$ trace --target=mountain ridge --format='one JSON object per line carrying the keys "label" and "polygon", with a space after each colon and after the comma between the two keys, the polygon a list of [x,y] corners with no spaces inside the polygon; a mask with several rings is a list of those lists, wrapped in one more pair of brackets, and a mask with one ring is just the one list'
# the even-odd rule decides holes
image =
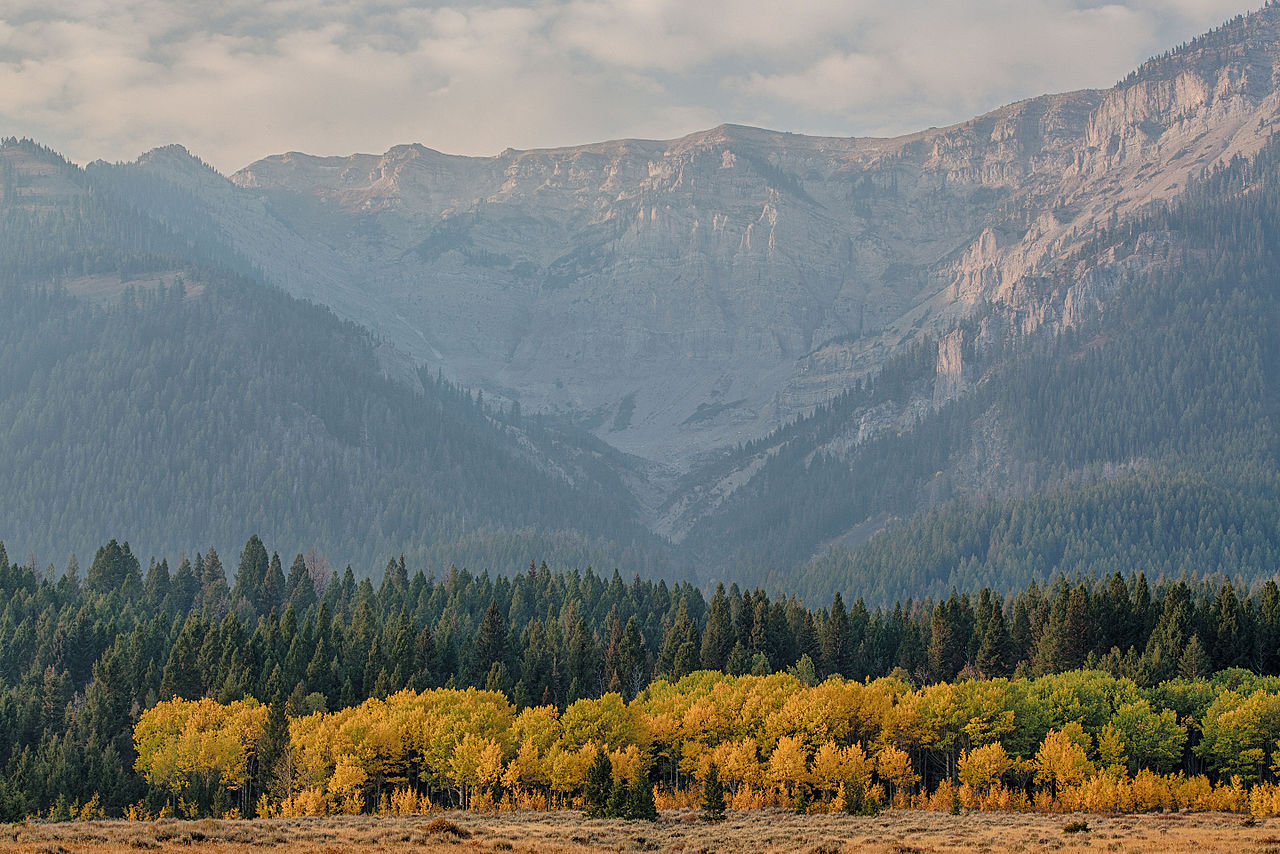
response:
{"label": "mountain ridge", "polygon": [[[264,158],[225,178],[178,145],[155,149],[131,164],[91,163],[83,177],[169,232],[136,239],[199,252],[371,330],[383,369],[413,386],[418,370],[483,392],[487,401],[568,427],[560,450],[540,463],[593,471],[583,480],[618,492],[644,525],[711,568],[788,519],[763,559],[795,563],[952,500],[1005,500],[1091,475],[1089,466],[1145,465],[1146,445],[1131,459],[1043,459],[1027,449],[1025,406],[990,392],[1027,356],[1078,360],[1112,345],[1127,330],[1113,312],[1152,311],[1133,294],[1204,268],[1183,262],[1227,243],[1249,253],[1235,232],[1201,245],[1183,222],[1158,218],[1205,190],[1207,177],[1268,152],[1280,110],[1280,10],[1270,4],[1148,62],[1112,87],[1028,98],[954,125],[891,138],[813,137],[728,124],[668,140],[620,140],[467,158],[408,143],[379,154],[320,157],[293,152]],[[1236,171],[1253,188],[1270,188],[1266,176]],[[1219,309],[1194,288],[1167,288]],[[1267,259],[1251,256],[1239,269],[1267,269]],[[1047,345],[1094,335],[1086,347]],[[777,565],[757,567],[759,577],[776,577]],[[902,462],[897,473],[872,453]],[[152,273],[171,283],[173,266]]]}

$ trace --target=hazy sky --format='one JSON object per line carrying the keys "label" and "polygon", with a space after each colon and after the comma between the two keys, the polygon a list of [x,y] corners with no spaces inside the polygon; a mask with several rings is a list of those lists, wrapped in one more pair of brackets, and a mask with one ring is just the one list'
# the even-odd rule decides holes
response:
{"label": "hazy sky", "polygon": [[477,154],[634,136],[668,138],[727,122],[834,135],[894,134],[960,121],[1007,102],[1050,91],[1109,86],[1141,61],[1248,9],[1240,0],[1128,0],[1108,4],[1054,0],[551,0],[545,2],[471,3],[288,0],[0,0],[0,135],[32,136],[77,161],[130,159],[152,147],[177,141],[228,173],[264,155],[295,149],[320,154],[382,151],[397,143],[418,142],[447,152]]}

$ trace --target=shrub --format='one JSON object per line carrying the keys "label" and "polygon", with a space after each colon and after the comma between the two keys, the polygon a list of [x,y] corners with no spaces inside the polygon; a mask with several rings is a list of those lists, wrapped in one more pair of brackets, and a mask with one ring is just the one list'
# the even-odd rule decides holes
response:
{"label": "shrub", "polygon": [[473,834],[468,830],[449,820],[442,817],[438,817],[433,820],[422,829],[426,834],[441,836],[447,835],[452,836],[458,839],[469,839]]}

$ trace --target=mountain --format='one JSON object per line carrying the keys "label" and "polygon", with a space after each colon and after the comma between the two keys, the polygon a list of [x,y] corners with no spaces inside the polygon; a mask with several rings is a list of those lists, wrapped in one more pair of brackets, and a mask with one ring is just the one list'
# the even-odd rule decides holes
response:
{"label": "mountain", "polygon": [[[267,157],[225,178],[176,145],[129,162],[58,171],[20,144],[6,146],[4,203],[28,216],[76,216],[109,251],[75,255],[29,228],[11,231],[7,278],[63,282],[56,296],[98,299],[132,276],[173,283],[178,270],[216,268],[218,276],[183,274],[188,295],[211,279],[239,281],[240,312],[291,296],[361,342],[359,386],[459,402],[486,444],[451,493],[463,508],[440,534],[413,534],[418,549],[481,532],[553,527],[597,543],[620,544],[650,569],[673,558],[708,580],[763,582],[821,600],[836,590],[888,600],[975,582],[1011,587],[1055,571],[1089,572],[1121,555],[1156,574],[1189,570],[1259,576],[1275,551],[1277,354],[1275,125],[1280,109],[1280,8],[1268,5],[1148,62],[1111,88],[1032,98],[960,124],[892,139],[816,138],[729,125],[670,141],[630,140],[466,158],[407,144],[380,155]],[[405,464],[424,448],[394,431],[384,437],[404,455],[352,469],[351,478],[438,471]],[[296,371],[279,393],[343,370],[318,362]],[[520,462],[525,489],[502,495],[495,485],[510,459]],[[367,551],[391,548],[414,521],[366,536]],[[404,486],[404,507],[440,499]],[[463,401],[458,387],[482,391],[487,404]],[[329,516],[369,512],[330,504]]]}
{"label": "mountain", "polygon": [[[1268,6],[1147,65],[1101,98],[1072,165],[1052,185],[1029,186],[1011,199],[1003,224],[988,225],[975,245],[953,259],[939,309],[957,320],[925,330],[919,342],[814,414],[692,475],[667,516],[687,523],[685,546],[702,553],[733,551],[735,570],[795,584],[790,567],[834,544],[838,553],[803,570],[800,590],[818,598],[837,589],[901,597],[1060,571],[1096,573],[1121,554],[1153,574],[1216,570],[1251,578],[1270,572],[1276,540],[1277,400],[1279,370],[1275,243],[1277,147],[1271,137],[1278,97],[1270,83],[1280,47],[1277,9]],[[1023,513],[1043,520],[1040,527],[1003,541]],[[1215,520],[1187,534],[1179,515]],[[1107,527],[1088,521],[1111,513],[1128,521]],[[1114,492],[1140,503],[1142,513],[1115,502]],[[973,548],[956,550],[954,537],[963,529]],[[912,524],[913,515],[931,507],[942,513]],[[903,524],[908,530],[889,536],[872,536]],[[1149,511],[1176,506],[1178,516]]]}
{"label": "mountain", "polygon": [[189,241],[158,220],[182,217],[191,232],[209,225],[185,202],[135,183],[131,198],[117,193],[98,171],[82,171],[35,144],[8,139],[0,148],[4,182],[0,228],[0,329],[0,494],[6,495],[3,538],[15,553],[64,560],[73,550],[85,555],[107,538],[131,539],[153,553],[172,555],[209,545],[230,549],[255,531],[299,552],[313,548],[366,570],[406,550],[438,571],[453,562],[506,568],[551,552],[580,564],[609,563],[652,574],[660,568],[661,544],[631,520],[635,510],[596,459],[608,454],[510,410],[497,410],[417,366],[367,331],[243,274],[250,265],[222,253],[216,240]]}
{"label": "mountain", "polygon": [[[672,141],[627,140],[561,149],[506,152],[487,158],[449,156],[418,145],[399,146],[382,155],[319,158],[293,152],[257,161],[221,184],[209,175],[195,176],[168,151],[152,152],[137,167],[196,187],[233,245],[272,281],[367,325],[454,379],[533,409],[571,413],[613,446],[684,472],[709,451],[765,434],[839,393],[925,330],[941,330],[985,299],[999,299],[1026,311],[1028,325],[1056,319],[1050,307],[1026,302],[1025,281],[1110,220],[1181,192],[1189,177],[1224,158],[1257,151],[1277,108],[1270,77],[1278,59],[1276,11],[1265,8],[1146,66],[1110,91],[1087,91],[1030,99],[962,124],[894,139],[822,139],[727,125]],[[1091,295],[1087,287],[1070,296],[1067,312]]]}

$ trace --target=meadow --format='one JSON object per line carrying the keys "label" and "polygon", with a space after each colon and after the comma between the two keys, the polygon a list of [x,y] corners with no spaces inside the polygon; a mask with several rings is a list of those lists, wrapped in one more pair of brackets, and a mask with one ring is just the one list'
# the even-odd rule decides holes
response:
{"label": "meadow", "polygon": [[[354,854],[368,852],[529,852],[533,854],[575,854],[598,851],[729,852],[834,854],[838,852],[1005,852],[1057,850],[1147,852],[1233,853],[1280,852],[1280,819],[1251,819],[1229,813],[1171,813],[1122,815],[971,812],[956,816],[937,811],[891,810],[869,818],[834,814],[800,816],[782,810],[731,810],[723,823],[704,823],[693,810],[664,810],[658,822],[591,821],[574,811],[516,811],[405,816],[350,816],[249,820],[163,820],[144,822],[108,820],[0,826],[0,852],[30,854],[129,854],[149,850],[225,854],[283,850],[300,854]],[[1083,822],[1088,829],[1066,830]]]}

